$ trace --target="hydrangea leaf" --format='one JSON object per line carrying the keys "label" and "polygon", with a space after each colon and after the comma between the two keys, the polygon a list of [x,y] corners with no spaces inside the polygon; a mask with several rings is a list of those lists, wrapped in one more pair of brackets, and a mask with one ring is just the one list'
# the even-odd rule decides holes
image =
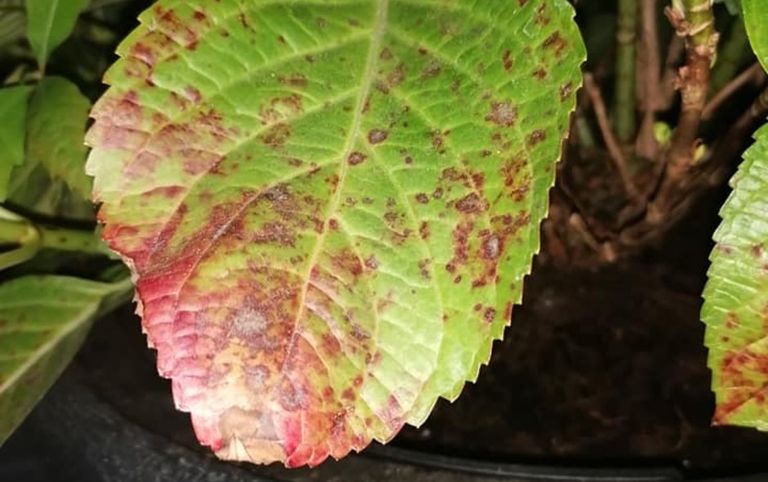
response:
{"label": "hydrangea leaf", "polygon": [[31,88],[26,86],[0,88],[0,123],[3,127],[0,131],[0,201],[4,201],[8,194],[8,187],[13,169],[24,161],[25,132],[25,124],[28,107],[28,101]]}
{"label": "hydrangea leaf", "polygon": [[[743,162],[731,182],[733,192],[721,210],[722,223],[715,234],[716,246],[710,258],[709,280],[704,292],[704,303],[702,317],[707,326],[705,342],[709,350],[708,363],[712,371],[712,385],[716,400],[714,423],[750,426],[768,431],[768,406],[765,401],[768,394],[768,126],[763,126],[755,135],[755,144],[745,153]],[[768,39],[764,27],[768,14],[761,2],[754,0],[742,0],[745,23],[752,46],[764,67],[768,66]]]}
{"label": "hydrangea leaf", "polygon": [[89,0],[26,0],[27,28],[27,36],[40,66],[44,67],[52,51],[57,47],[69,36],[73,29],[80,13],[87,5]]}
{"label": "hydrangea leaf", "polygon": [[768,17],[768,11],[764,2],[757,0],[741,0],[744,20],[750,42],[757,57],[764,69],[768,70],[768,32],[765,27]]}
{"label": "hydrangea leaf", "polygon": [[172,380],[177,407],[190,412],[198,438],[223,458],[259,462],[283,461],[288,466],[313,465],[364,448],[372,440],[389,441],[405,423],[421,424],[439,397],[455,398],[467,380],[474,380],[507,323],[539,243],[539,227],[581,77],[579,67],[585,55],[568,1],[446,0],[308,1],[162,0],[141,16],[141,26],[117,49],[121,59],[105,75],[111,87],[94,107],[87,169],[95,176],[94,197],[100,204],[104,239],[134,270],[143,325],[158,354],[159,372]]}
{"label": "hydrangea leaf", "polygon": [[0,415],[0,445],[5,441],[64,370],[85,338],[93,318],[97,313],[104,299],[120,289],[121,284],[108,284],[61,276],[28,276],[0,284]]}
{"label": "hydrangea leaf", "polygon": [[84,172],[87,149],[83,141],[91,103],[71,81],[60,77],[44,77],[36,88],[30,102],[27,125],[27,154],[29,162],[40,163],[54,179],[61,179],[75,192],[87,199],[91,196],[91,180]]}
{"label": "hydrangea leaf", "polygon": [[732,181],[734,191],[720,212],[724,220],[715,235],[717,245],[711,256],[712,265],[709,271],[709,281],[704,292],[705,303],[701,314],[707,326],[706,343],[709,349],[709,362],[713,377],[712,381],[716,399],[715,423],[745,425],[768,430],[768,406],[765,401],[768,394],[768,126],[764,126],[756,133],[756,142],[747,152],[737,174]]}

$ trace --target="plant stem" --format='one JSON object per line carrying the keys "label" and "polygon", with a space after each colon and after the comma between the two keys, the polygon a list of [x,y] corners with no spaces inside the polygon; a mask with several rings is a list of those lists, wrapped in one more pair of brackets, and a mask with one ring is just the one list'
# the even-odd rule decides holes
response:
{"label": "plant stem", "polygon": [[638,53],[638,87],[642,86],[639,105],[643,111],[643,115],[635,146],[636,154],[647,159],[654,159],[658,153],[659,147],[653,131],[656,114],[662,104],[661,77],[661,64],[659,50],[659,44],[657,18],[657,0],[641,0],[641,49]]}
{"label": "plant stem", "polygon": [[0,218],[0,245],[12,245],[34,247],[32,255],[44,248],[102,255],[108,252],[93,231],[89,231],[57,227],[42,224],[34,225],[24,219]]}
{"label": "plant stem", "polygon": [[736,17],[730,31],[722,44],[717,56],[717,59],[712,71],[709,93],[713,95],[722,89],[736,74],[744,63],[750,50],[745,26],[741,17]]}
{"label": "plant stem", "polygon": [[73,251],[88,254],[95,254],[102,255],[106,254],[105,248],[93,231],[87,231],[63,228],[51,226],[39,225],[36,227],[40,233],[41,245],[42,248],[54,249],[66,251]]}
{"label": "plant stem", "polygon": [[584,79],[584,88],[591,101],[605,145],[621,178],[625,191],[630,198],[636,198],[638,194],[637,188],[629,171],[628,164],[614,135],[610,127],[604,102],[599,88],[595,82],[591,74],[585,72]]}
{"label": "plant stem", "polygon": [[635,58],[636,48],[635,44],[637,25],[638,7],[637,0],[618,0],[618,15],[616,73],[614,103],[614,125],[619,142],[626,143],[630,142],[635,134],[636,127],[635,112]]}
{"label": "plant stem", "polygon": [[764,88],[751,105],[730,127],[721,141],[721,145],[716,152],[717,159],[721,159],[728,160],[736,158],[742,150],[745,142],[748,137],[753,131],[757,123],[765,119],[766,114],[768,114],[768,88]]}
{"label": "plant stem", "polygon": [[722,87],[709,101],[706,105],[702,115],[703,120],[707,120],[711,118],[720,106],[724,104],[730,97],[746,85],[753,83],[758,85],[764,81],[766,75],[762,67],[759,62],[755,62],[754,64],[746,69]]}
{"label": "plant stem", "polygon": [[685,37],[686,57],[686,64],[680,68],[678,75],[678,83],[682,99],[681,110],[668,154],[666,170],[667,182],[678,183],[692,163],[696,140],[703,110],[706,104],[711,65],[715,55],[718,37],[715,31],[711,0],[682,0],[681,4],[683,11],[668,7],[666,12],[672,24],[680,35]]}

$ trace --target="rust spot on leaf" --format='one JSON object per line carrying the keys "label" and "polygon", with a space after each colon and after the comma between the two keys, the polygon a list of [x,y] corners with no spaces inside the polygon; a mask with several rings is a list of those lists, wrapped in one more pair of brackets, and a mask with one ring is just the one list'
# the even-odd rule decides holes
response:
{"label": "rust spot on leaf", "polygon": [[284,145],[292,133],[291,127],[287,124],[283,123],[278,123],[269,128],[269,130],[261,137],[264,144],[274,149],[278,149]]}
{"label": "rust spot on leaf", "polygon": [[491,307],[489,307],[485,309],[484,316],[485,321],[489,323],[493,322],[495,318],[496,314],[496,310]]}
{"label": "rust spot on leaf", "polygon": [[511,51],[509,50],[505,50],[502,57],[502,64],[505,71],[509,71],[511,70],[513,66],[513,62],[511,56]]}
{"label": "rust spot on leaf", "polygon": [[433,78],[439,75],[441,71],[441,67],[438,61],[432,61],[426,65],[422,71],[421,76],[422,79],[428,79]]}
{"label": "rust spot on leaf", "polygon": [[426,221],[422,221],[419,228],[419,233],[422,240],[428,240],[430,236],[430,234],[429,223]]}
{"label": "rust spot on leaf", "polygon": [[545,49],[549,49],[554,50],[555,56],[559,58],[562,54],[565,48],[567,48],[567,42],[563,38],[558,31],[557,31],[552,34],[544,41],[543,46]]}
{"label": "rust spot on leaf", "polygon": [[302,88],[306,86],[308,82],[306,76],[300,73],[295,73],[279,77],[279,82],[285,85]]}
{"label": "rust spot on leaf", "polygon": [[456,209],[464,213],[479,213],[488,209],[488,205],[487,201],[483,199],[476,193],[471,193],[456,202],[455,205]]}
{"label": "rust spot on leaf", "polygon": [[541,142],[546,138],[546,134],[543,130],[537,129],[532,132],[529,136],[527,140],[527,145],[532,148]]}
{"label": "rust spot on leaf", "polygon": [[565,102],[572,95],[573,91],[573,86],[572,82],[569,81],[560,88],[560,98],[561,102]]}
{"label": "rust spot on leaf", "polygon": [[372,144],[378,144],[383,142],[389,137],[389,132],[385,130],[379,129],[374,129],[369,132],[368,137],[368,141]]}
{"label": "rust spot on leaf", "polygon": [[533,72],[533,77],[539,80],[544,80],[547,76],[547,71],[544,67],[540,67]]}
{"label": "rust spot on leaf", "polygon": [[353,166],[359,165],[367,159],[367,156],[362,153],[358,151],[353,151],[348,157],[348,163]]}
{"label": "rust spot on leaf", "polygon": [[516,107],[507,102],[492,102],[490,106],[490,112],[485,118],[485,120],[504,127],[509,127],[514,125],[518,115]]}

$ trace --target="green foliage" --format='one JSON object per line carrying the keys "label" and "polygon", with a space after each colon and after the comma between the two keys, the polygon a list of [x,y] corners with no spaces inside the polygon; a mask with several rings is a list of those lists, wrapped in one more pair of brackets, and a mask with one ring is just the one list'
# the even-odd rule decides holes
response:
{"label": "green foliage", "polygon": [[[712,265],[709,271],[709,281],[704,292],[705,303],[702,312],[702,318],[707,325],[706,342],[709,349],[709,365],[712,371],[712,386],[715,393],[717,405],[714,419],[716,423],[752,426],[768,431],[768,407],[765,402],[768,388],[768,126],[764,126],[755,135],[755,144],[745,153],[743,162],[731,183],[734,190],[720,212],[723,220],[715,235],[717,245],[711,256]],[[754,50],[764,67],[768,66],[768,34],[765,29],[768,12],[760,0],[743,0],[742,5],[747,31]]]}
{"label": "green foliage", "polygon": [[24,0],[0,0],[0,11],[3,11],[0,15],[0,49],[20,39],[24,38],[25,32],[25,17],[22,6]]}
{"label": "green foliage", "polygon": [[30,102],[27,125],[27,162],[33,164],[40,163],[54,179],[61,179],[74,191],[86,199],[90,198],[91,188],[91,179],[85,175],[84,167],[87,150],[83,140],[91,102],[81,94],[77,86],[62,77],[44,77],[36,88]]}
{"label": "green foliage", "polygon": [[715,423],[753,426],[768,430],[768,408],[764,402],[768,385],[768,279],[768,126],[764,126],[756,135],[756,143],[747,152],[738,173],[732,180],[734,191],[721,212],[723,222],[715,235],[717,246],[711,256],[712,265],[709,272],[709,281],[704,292],[705,302],[701,316],[707,325],[706,342],[709,349],[709,362],[713,376],[713,387],[717,403]]}
{"label": "green foliage", "polygon": [[0,415],[0,444],[2,444],[66,367],[83,341],[93,319],[110,296],[125,290],[124,284],[107,284],[60,276],[28,276],[0,284]]}
{"label": "green foliage", "polygon": [[88,0],[26,0],[27,18],[27,36],[36,56],[41,69],[44,70],[45,65],[52,51],[62,43],[70,34],[80,13],[88,5]]}
{"label": "green foliage", "polygon": [[578,87],[584,51],[570,5],[564,0],[533,2],[488,1],[266,2],[163,0],[140,16],[142,24],[117,50],[122,59],[105,76],[111,88],[92,110],[95,123],[88,138],[93,150],[88,162],[108,244],[128,259],[135,272],[146,332],[157,351],[160,374],[173,378],[177,405],[191,412],[198,437],[224,458],[264,462],[280,460],[291,466],[313,464],[363,448],[373,439],[388,441],[404,423],[421,424],[439,396],[454,399],[489,357],[492,341],[500,338],[539,244],[539,230]]}
{"label": "green foliage", "polygon": [[730,14],[734,15],[738,15],[741,11],[742,7],[741,6],[741,2],[745,0],[715,0],[715,3],[720,3],[724,4]]}
{"label": "green foliage", "polygon": [[768,25],[768,11],[764,2],[760,0],[742,0],[742,5],[744,21],[752,47],[758,59],[761,63],[764,69],[768,70],[768,30],[765,25]]}
{"label": "green foliage", "polygon": [[8,193],[8,186],[13,169],[24,161],[25,137],[25,124],[28,100],[31,88],[26,86],[18,86],[0,89],[0,124],[2,128],[0,132],[0,201],[4,201]]}
{"label": "green foliage", "polygon": [[[24,24],[24,1],[0,0],[0,50],[24,62],[10,70],[4,81],[8,86],[0,89],[0,200],[0,270],[4,270],[0,293],[0,445],[6,439],[65,368],[87,333],[92,318],[117,302],[125,302],[133,287],[124,273],[111,283],[102,283],[69,276],[28,276],[24,274],[52,272],[94,276],[93,267],[73,266],[71,261],[74,256],[81,262],[89,256],[105,256],[105,249],[94,233],[93,228],[75,229],[57,223],[63,220],[93,220],[93,209],[86,201],[90,196],[90,179],[83,173],[86,150],[83,139],[91,102],[66,78],[41,76],[50,53],[72,32],[78,13],[88,2],[79,0],[27,1],[27,13],[29,42],[39,63],[39,72],[26,63],[33,55],[19,39],[19,26]],[[37,224],[12,210],[29,213],[36,219],[47,219],[46,223]],[[107,271],[115,276],[115,264]],[[2,67],[8,66],[4,56]]]}

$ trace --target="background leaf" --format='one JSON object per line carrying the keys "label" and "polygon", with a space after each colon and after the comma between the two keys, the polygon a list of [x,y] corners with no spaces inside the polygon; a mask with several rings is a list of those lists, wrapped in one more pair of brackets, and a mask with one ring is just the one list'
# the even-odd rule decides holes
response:
{"label": "background leaf", "polygon": [[91,180],[85,173],[84,168],[87,149],[83,141],[91,102],[82,95],[76,85],[63,78],[57,77],[45,77],[38,85],[30,101],[27,126],[27,150],[28,162],[41,164],[54,179],[58,178],[62,180],[74,191],[85,199],[90,198],[91,188]]}
{"label": "background leaf", "polygon": [[768,10],[764,1],[758,0],[741,0],[744,20],[751,45],[758,59],[761,63],[764,69],[768,70],[768,30],[765,25],[768,25]]}
{"label": "background leaf", "polygon": [[439,397],[454,398],[489,358],[492,341],[501,337],[539,244],[539,229],[580,77],[584,50],[567,1],[386,1],[223,2],[164,0],[140,16],[142,25],[117,49],[122,59],[108,71],[109,92],[94,106],[88,169],[95,177],[95,199],[102,203],[103,237],[134,269],[145,330],[158,353],[159,373],[172,379],[177,406],[190,412],[199,438],[224,458],[302,466],[364,448],[373,439],[388,441],[406,423],[421,424]]}
{"label": "background leaf", "polygon": [[768,429],[768,407],[765,402],[768,391],[768,126],[764,126],[756,133],[756,143],[747,152],[738,173],[731,182],[734,191],[721,211],[723,222],[715,234],[717,245],[711,256],[712,265],[709,271],[709,281],[704,292],[705,303],[701,313],[707,326],[706,343],[709,349],[709,362],[713,375],[713,388],[717,404],[714,423],[744,425]]}
{"label": "background leaf", "polygon": [[88,0],[26,0],[27,18],[27,36],[36,55],[39,65],[43,69],[52,51],[58,46],[69,36],[73,29],[80,12],[88,5]]}
{"label": "background leaf", "polygon": [[[715,234],[717,245],[711,256],[708,284],[705,289],[702,317],[707,326],[706,343],[709,349],[708,363],[712,371],[712,385],[716,398],[715,423],[752,426],[768,431],[768,407],[765,400],[768,395],[768,126],[763,126],[755,135],[756,142],[745,154],[742,164],[731,182],[734,191],[721,210],[722,223]],[[768,13],[763,2],[752,0],[742,0],[744,19],[753,49],[764,67],[768,67],[768,33],[765,28]]]}
{"label": "background leaf", "polygon": [[28,276],[0,284],[0,414],[0,445],[4,442],[25,417],[67,366],[87,334],[91,321],[104,300],[124,288],[124,284],[107,284],[60,276]]}
{"label": "background leaf", "polygon": [[27,115],[29,94],[32,88],[25,86],[9,87],[0,89],[0,124],[2,128],[0,132],[0,201],[4,201],[8,194],[8,187],[12,170],[17,166],[22,164],[24,160],[25,134],[25,123]]}
{"label": "background leaf", "polygon": [[25,32],[25,16],[23,4],[23,0],[0,0],[0,9],[2,9],[2,13],[0,16],[0,49],[24,38]]}

